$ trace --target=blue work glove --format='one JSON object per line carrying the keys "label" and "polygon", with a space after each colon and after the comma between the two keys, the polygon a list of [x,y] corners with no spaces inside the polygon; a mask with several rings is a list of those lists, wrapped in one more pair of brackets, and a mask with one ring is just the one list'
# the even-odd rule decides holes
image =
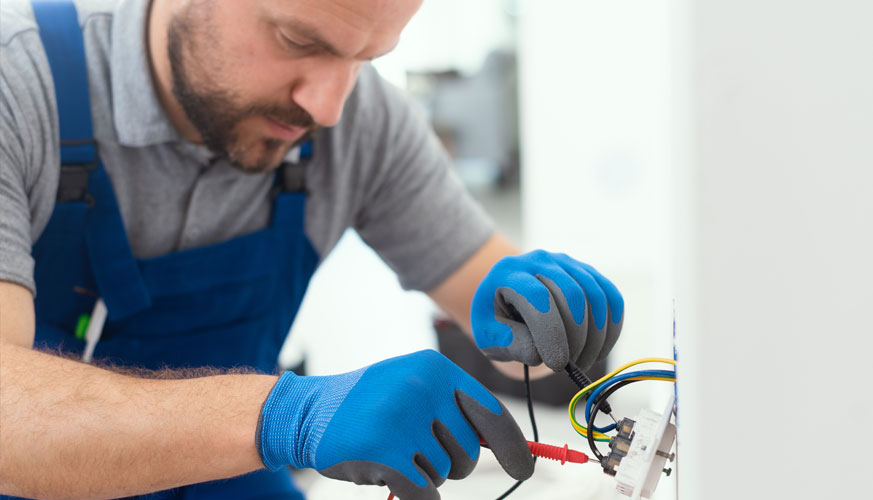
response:
{"label": "blue work glove", "polygon": [[584,371],[597,361],[604,359],[616,342],[622,328],[624,304],[622,297],[617,288],[591,266],[577,261],[565,255],[538,250],[523,255],[506,257],[497,262],[479,286],[474,296],[471,313],[472,328],[477,345],[487,356],[500,361],[518,361],[532,366],[544,363],[553,370],[561,372],[571,360]]}
{"label": "blue work glove", "polygon": [[312,468],[327,477],[371,485],[386,485],[402,500],[440,499],[436,488],[447,479],[460,479],[470,474],[478,460],[481,436],[489,445],[502,467],[515,479],[527,479],[533,472],[533,459],[523,434],[506,408],[485,388],[451,361],[435,351],[422,351],[386,360],[353,372],[332,376],[304,377],[288,372],[282,375],[264,403],[257,431],[257,447],[264,465],[274,471],[288,464],[296,468]]}

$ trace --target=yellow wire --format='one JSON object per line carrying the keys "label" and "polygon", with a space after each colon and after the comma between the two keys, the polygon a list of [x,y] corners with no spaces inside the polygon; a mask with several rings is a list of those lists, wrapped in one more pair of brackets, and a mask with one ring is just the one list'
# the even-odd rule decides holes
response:
{"label": "yellow wire", "polygon": [[[572,398],[568,408],[568,412],[571,423],[576,431],[585,436],[587,436],[587,429],[576,422],[574,413],[577,404],[582,395],[621,372],[633,366],[645,363],[664,363],[676,366],[676,361],[666,358],[658,358],[652,357],[650,358],[642,358],[625,364],[609,373],[581,390]],[[595,431],[594,437],[607,438],[609,437],[596,431]],[[654,377],[650,379],[661,380],[673,380],[669,379]],[[581,432],[577,426],[586,430]],[[646,379],[644,376],[638,379]]]}
{"label": "yellow wire", "polygon": [[[587,428],[576,423],[572,421],[572,425],[575,431],[583,437],[587,438]],[[608,435],[595,431],[594,436],[595,439],[611,439]]]}
{"label": "yellow wire", "polygon": [[642,358],[628,363],[616,369],[587,386],[578,392],[571,401],[571,405],[587,392],[621,372],[633,366],[645,363],[656,362],[664,363],[673,365],[677,365],[675,360],[664,358]]}
{"label": "yellow wire", "polygon": [[[676,379],[672,377],[639,376],[641,377],[633,377],[626,380],[646,380],[667,381],[672,382]],[[578,423],[575,418],[571,418],[571,424],[578,433],[584,437],[587,437],[588,428]],[[594,430],[594,437],[597,438],[610,439],[609,436]]]}

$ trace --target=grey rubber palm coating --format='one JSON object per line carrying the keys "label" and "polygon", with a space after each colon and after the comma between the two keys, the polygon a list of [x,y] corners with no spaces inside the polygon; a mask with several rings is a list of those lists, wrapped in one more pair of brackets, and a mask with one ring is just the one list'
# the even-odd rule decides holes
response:
{"label": "grey rubber palm coating", "polygon": [[580,325],[576,323],[566,299],[558,286],[547,277],[536,275],[537,279],[549,290],[549,309],[544,313],[540,312],[525,297],[509,287],[497,288],[494,306],[498,321],[510,327],[513,334],[512,344],[504,347],[496,346],[483,349],[491,358],[504,361],[519,361],[532,366],[543,363],[556,372],[562,371],[571,359],[583,371],[589,369],[595,362],[603,360],[618,340],[623,321],[613,324],[610,310],[603,328],[598,329],[592,318],[590,303],[586,300],[586,312]]}
{"label": "grey rubber palm coating", "polygon": [[[367,461],[346,461],[320,471],[326,477],[353,482],[362,485],[386,485],[400,500],[439,500],[440,495],[437,489],[447,479],[460,479],[469,476],[478,461],[470,458],[441,422],[435,420],[431,427],[434,435],[451,459],[452,467],[447,478],[441,477],[430,463],[420,453],[410,457],[427,481],[425,487],[419,487],[398,471],[385,465]],[[480,404],[473,398],[459,390],[454,395],[459,408],[472,427],[490,447],[498,462],[511,477],[518,480],[528,479],[534,471],[534,461],[524,436],[508,410],[501,404],[502,411],[498,416]]]}

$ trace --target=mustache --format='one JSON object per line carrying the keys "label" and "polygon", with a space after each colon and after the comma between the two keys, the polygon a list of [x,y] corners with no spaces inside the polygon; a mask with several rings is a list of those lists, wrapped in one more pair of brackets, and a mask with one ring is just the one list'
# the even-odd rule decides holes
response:
{"label": "mustache", "polygon": [[282,124],[297,127],[310,129],[315,127],[316,123],[310,114],[300,106],[293,102],[286,106],[281,106],[273,104],[250,106],[245,113],[246,116],[265,116]]}

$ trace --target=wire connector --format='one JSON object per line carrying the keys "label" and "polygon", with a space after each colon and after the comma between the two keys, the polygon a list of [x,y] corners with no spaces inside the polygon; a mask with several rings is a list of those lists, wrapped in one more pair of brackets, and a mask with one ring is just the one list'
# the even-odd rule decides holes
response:
{"label": "wire connector", "polygon": [[610,452],[602,463],[604,472],[609,475],[616,476],[616,469],[620,464],[623,458],[627,456],[629,450],[634,437],[633,432],[635,421],[628,418],[624,418],[618,423],[617,428],[618,434],[609,442]]}

